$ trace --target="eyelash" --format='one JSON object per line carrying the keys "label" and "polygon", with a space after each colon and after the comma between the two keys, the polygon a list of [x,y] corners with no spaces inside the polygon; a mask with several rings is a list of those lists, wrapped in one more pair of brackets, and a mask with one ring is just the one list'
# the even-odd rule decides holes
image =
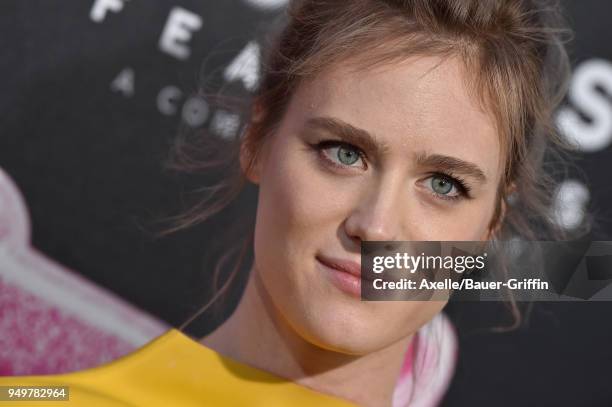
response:
{"label": "eyelash", "polygon": [[[364,170],[368,168],[366,160],[366,154],[359,148],[349,143],[333,140],[325,140],[312,144],[311,147],[318,152],[321,157],[329,164],[335,167],[344,169],[348,165],[342,165],[332,160],[323,153],[327,149],[339,147],[344,147],[357,152],[364,165]],[[429,174],[430,175],[427,179],[434,177],[442,178],[451,182],[458,190],[459,194],[455,196],[449,196],[430,191],[436,198],[448,201],[456,201],[463,198],[471,198],[470,192],[471,190],[470,186],[460,177],[453,174],[440,171],[436,171]]]}
{"label": "eyelash", "polygon": [[312,145],[312,146],[326,162],[335,167],[344,169],[352,166],[344,165],[340,164],[332,160],[327,156],[323,152],[328,149],[340,147],[344,147],[357,153],[362,161],[365,168],[363,169],[367,169],[368,167],[366,160],[366,154],[359,148],[349,143],[339,141],[335,140],[324,140],[319,142]]}
{"label": "eyelash", "polygon": [[458,190],[459,194],[455,196],[451,196],[440,194],[438,194],[433,191],[430,192],[435,196],[441,199],[451,201],[456,201],[463,198],[472,198],[470,193],[471,189],[469,185],[461,178],[451,173],[447,173],[438,171],[431,173],[429,178],[436,177],[442,178],[451,182]]}

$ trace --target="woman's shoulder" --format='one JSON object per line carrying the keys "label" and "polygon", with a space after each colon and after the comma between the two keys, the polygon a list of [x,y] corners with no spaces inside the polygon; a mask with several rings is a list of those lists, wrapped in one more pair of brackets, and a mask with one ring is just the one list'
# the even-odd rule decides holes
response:
{"label": "woman's shoulder", "polygon": [[[199,343],[176,329],[171,329],[139,349],[111,362],[89,369],[70,373],[55,375],[0,377],[0,386],[43,386],[50,387],[67,386],[71,405],[106,406],[144,405],[149,406],[184,405],[305,405],[344,406],[349,404],[341,400],[327,396],[255,368],[240,363],[223,356]],[[57,407],[57,400],[51,403]]]}

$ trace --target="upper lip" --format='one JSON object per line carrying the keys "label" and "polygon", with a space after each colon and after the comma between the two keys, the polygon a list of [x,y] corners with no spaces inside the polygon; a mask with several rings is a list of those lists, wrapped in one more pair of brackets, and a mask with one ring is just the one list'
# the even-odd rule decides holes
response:
{"label": "upper lip", "polygon": [[319,255],[316,257],[318,261],[327,266],[334,269],[344,272],[348,273],[357,277],[361,277],[362,276],[360,263],[355,261]]}

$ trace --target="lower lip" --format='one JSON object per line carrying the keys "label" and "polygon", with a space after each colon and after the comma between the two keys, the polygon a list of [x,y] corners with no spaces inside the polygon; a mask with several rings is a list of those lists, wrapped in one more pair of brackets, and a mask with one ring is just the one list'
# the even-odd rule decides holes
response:
{"label": "lower lip", "polygon": [[338,288],[342,291],[352,296],[357,298],[361,298],[361,278],[346,272],[338,270],[334,268],[328,266],[321,262],[317,259],[318,264],[325,272],[331,282]]}

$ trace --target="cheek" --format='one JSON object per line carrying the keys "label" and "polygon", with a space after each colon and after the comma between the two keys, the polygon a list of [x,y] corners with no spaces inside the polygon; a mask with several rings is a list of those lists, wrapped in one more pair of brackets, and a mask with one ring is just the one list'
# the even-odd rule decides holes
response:
{"label": "cheek", "polygon": [[270,144],[270,148],[261,172],[255,235],[255,255],[260,261],[260,268],[265,270],[270,267],[296,271],[306,266],[300,263],[314,258],[314,254],[337,236],[337,230],[343,219],[347,206],[356,199],[347,191],[339,191],[336,184],[318,168],[314,152],[305,151],[303,144],[289,136],[283,137],[279,132],[280,137]]}
{"label": "cheek", "polygon": [[480,240],[486,235],[492,214],[492,208],[488,205],[475,205],[472,207],[467,209],[460,215],[456,216],[454,224],[450,220],[447,224],[447,236],[446,240],[460,240],[473,241]]}
{"label": "cheek", "polygon": [[426,203],[415,202],[415,208],[407,224],[412,232],[408,233],[411,239],[405,240],[438,241],[475,241],[483,239],[486,235],[494,210],[493,196],[479,198],[478,201],[469,201],[450,208],[438,208]]}
{"label": "cheek", "polygon": [[486,239],[487,235],[490,231],[491,222],[493,218],[497,204],[497,195],[496,191],[490,191],[484,199],[478,204],[473,206],[470,210],[469,217],[472,221],[465,221],[466,225],[466,230],[470,230],[471,237],[464,239],[473,241]]}

